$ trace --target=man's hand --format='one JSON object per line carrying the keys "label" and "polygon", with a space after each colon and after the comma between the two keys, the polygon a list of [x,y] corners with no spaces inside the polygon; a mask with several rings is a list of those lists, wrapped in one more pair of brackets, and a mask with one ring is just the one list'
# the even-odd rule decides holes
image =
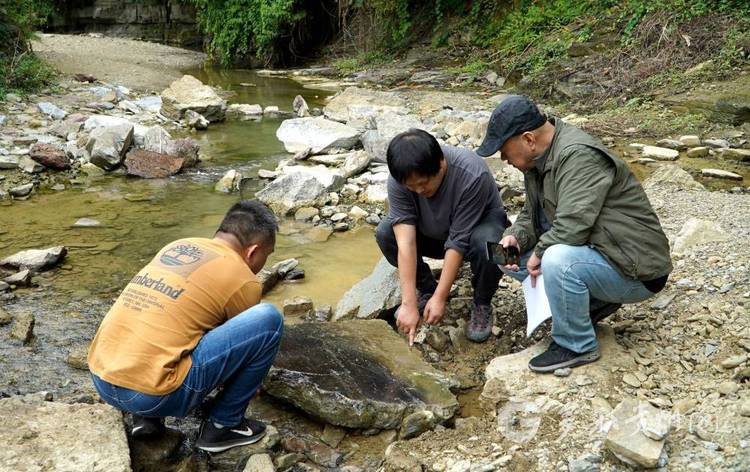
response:
{"label": "man's hand", "polygon": [[402,304],[399,309],[398,317],[396,323],[399,331],[407,335],[409,340],[409,347],[413,346],[416,329],[419,324],[420,316],[416,306],[411,306]]}
{"label": "man's hand", "polygon": [[536,285],[536,277],[542,273],[541,268],[541,259],[535,254],[537,253],[532,253],[531,257],[528,259],[527,266],[528,273],[531,278],[531,285],[533,289]]}
{"label": "man's hand", "polygon": [[424,310],[424,315],[425,321],[429,324],[437,324],[443,318],[445,310],[445,306],[446,300],[435,294],[430,299],[427,303]]}
{"label": "man's hand", "polygon": [[[500,240],[500,245],[505,248],[512,246],[516,247],[520,255],[521,253],[520,246],[515,236],[511,235],[507,235]],[[508,265],[502,266],[506,269],[514,272],[519,270],[518,264],[513,264],[512,265]]]}

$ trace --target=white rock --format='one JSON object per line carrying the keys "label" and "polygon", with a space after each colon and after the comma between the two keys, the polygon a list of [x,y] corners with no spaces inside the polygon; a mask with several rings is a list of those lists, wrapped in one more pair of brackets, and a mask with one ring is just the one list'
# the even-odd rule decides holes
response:
{"label": "white rock", "polygon": [[684,135],[679,138],[679,140],[684,146],[689,147],[696,147],[701,146],[701,141],[699,136],[693,135]]}
{"label": "white rock", "polygon": [[729,235],[714,221],[702,220],[695,218],[690,218],[683,226],[675,238],[673,246],[672,253],[681,254],[690,247],[716,241],[723,241],[729,239]]}
{"label": "white rock", "polygon": [[381,204],[387,201],[388,197],[387,188],[385,184],[372,184],[367,187],[364,193],[363,200],[368,203],[377,204]]}
{"label": "white rock", "polygon": [[[642,467],[653,468],[657,466],[660,457],[666,440],[654,440],[644,434],[640,427],[639,412],[642,404],[632,399],[625,399],[613,411],[614,422],[607,435],[605,442],[605,447],[626,463]],[[651,405],[646,403],[647,407],[656,410]]]}
{"label": "white rock", "polygon": [[162,109],[164,113],[174,119],[182,119],[185,111],[189,109],[202,115],[211,122],[221,121],[224,119],[227,107],[226,103],[215,91],[212,87],[205,85],[195,77],[185,74],[181,79],[172,82],[169,87],[162,92],[161,96],[163,100]]}
{"label": "white rock", "polygon": [[708,177],[723,179],[732,180],[736,180],[740,181],[744,179],[742,176],[738,174],[723,170],[706,168],[701,170],[701,175]]}
{"label": "white rock", "polygon": [[671,425],[671,416],[669,412],[665,412],[658,409],[646,402],[638,404],[638,409],[639,425],[642,432],[648,437],[657,441],[663,440],[669,432]]}
{"label": "white rock", "polygon": [[299,118],[284,120],[276,133],[277,138],[284,143],[285,149],[292,154],[311,148],[311,154],[321,154],[332,148],[349,149],[356,145],[359,139],[360,131],[343,124],[320,117],[312,118]]}
{"label": "white rock", "polygon": [[247,120],[248,119],[260,119],[263,113],[263,108],[258,104],[231,104],[227,111],[227,115],[238,118]]}
{"label": "white rock", "polygon": [[83,126],[84,130],[90,131],[96,128],[105,127],[109,127],[126,124],[133,126],[133,125],[128,119],[120,117],[105,115],[92,115],[85,121]]}
{"label": "white rock", "polygon": [[679,157],[679,151],[672,149],[665,148],[647,145],[644,145],[641,151],[644,157],[650,157],[659,160],[666,160],[670,161],[675,160]]}
{"label": "white rock", "polygon": [[55,120],[62,120],[67,116],[67,112],[66,112],[55,105],[51,103],[47,102],[41,102],[37,104],[38,109],[44,114]]}

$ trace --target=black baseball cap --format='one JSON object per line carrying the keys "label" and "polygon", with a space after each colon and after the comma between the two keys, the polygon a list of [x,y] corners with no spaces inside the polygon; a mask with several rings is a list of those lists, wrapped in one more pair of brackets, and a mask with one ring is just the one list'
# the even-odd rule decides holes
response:
{"label": "black baseball cap", "polygon": [[487,129],[486,135],[481,145],[476,151],[479,156],[488,157],[498,151],[509,138],[538,128],[546,122],[546,118],[529,98],[519,95],[511,95],[504,99],[496,108],[491,115]]}

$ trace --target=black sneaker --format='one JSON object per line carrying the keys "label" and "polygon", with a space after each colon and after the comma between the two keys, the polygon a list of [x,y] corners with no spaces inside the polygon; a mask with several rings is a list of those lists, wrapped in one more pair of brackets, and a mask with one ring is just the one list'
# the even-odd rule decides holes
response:
{"label": "black sneaker", "polygon": [[244,418],[239,424],[233,427],[228,427],[218,428],[209,420],[205,420],[201,427],[196,444],[199,449],[209,452],[220,452],[233,447],[252,444],[258,441],[264,437],[266,433],[266,425],[259,421],[252,419]]}
{"label": "black sneaker", "polygon": [[489,336],[490,336],[494,320],[492,306],[490,305],[475,305],[471,312],[470,319],[466,326],[465,336],[471,341],[479,343],[486,341]]}
{"label": "black sneaker", "polygon": [[528,365],[531,370],[536,372],[545,373],[553,372],[557,369],[568,367],[574,367],[596,361],[600,358],[600,353],[598,348],[588,352],[581,353],[577,353],[560,346],[552,341],[547,350],[543,353],[531,359]]}
{"label": "black sneaker", "polygon": [[590,316],[592,324],[596,324],[600,321],[604,319],[618,310],[623,304],[617,303],[605,303],[605,304],[597,308],[590,311]]}
{"label": "black sneaker", "polygon": [[132,415],[133,425],[131,432],[131,436],[135,438],[142,438],[155,436],[163,434],[165,432],[166,428],[164,424],[164,418],[156,417],[145,417],[136,415]]}

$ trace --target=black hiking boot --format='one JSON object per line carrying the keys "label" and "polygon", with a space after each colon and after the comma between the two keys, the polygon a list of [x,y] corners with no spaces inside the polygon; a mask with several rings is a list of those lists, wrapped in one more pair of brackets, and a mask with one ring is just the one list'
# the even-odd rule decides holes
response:
{"label": "black hiking boot", "polygon": [[471,312],[470,319],[466,326],[465,336],[471,341],[479,343],[486,341],[490,335],[494,321],[493,311],[491,305],[475,305]]}
{"label": "black hiking boot", "polygon": [[252,444],[262,439],[266,433],[266,425],[258,420],[244,418],[239,424],[233,427],[225,427],[219,428],[211,420],[205,420],[201,427],[196,444],[199,449],[209,452],[219,452],[224,451],[233,447]]}
{"label": "black hiking boot", "polygon": [[547,350],[543,353],[531,359],[528,365],[531,370],[540,373],[549,373],[553,372],[557,369],[568,367],[572,368],[581,365],[593,362],[600,358],[600,353],[598,347],[588,352],[580,353],[574,352],[563,347],[552,341]]}
{"label": "black hiking boot", "polygon": [[166,428],[164,424],[164,418],[156,417],[147,417],[136,415],[132,415],[132,420],[133,424],[131,432],[131,436],[135,438],[143,438],[157,436],[162,434],[165,432]]}
{"label": "black hiking boot", "polygon": [[596,324],[617,311],[622,305],[621,303],[606,303],[601,306],[590,311],[590,316],[592,324],[596,325]]}

